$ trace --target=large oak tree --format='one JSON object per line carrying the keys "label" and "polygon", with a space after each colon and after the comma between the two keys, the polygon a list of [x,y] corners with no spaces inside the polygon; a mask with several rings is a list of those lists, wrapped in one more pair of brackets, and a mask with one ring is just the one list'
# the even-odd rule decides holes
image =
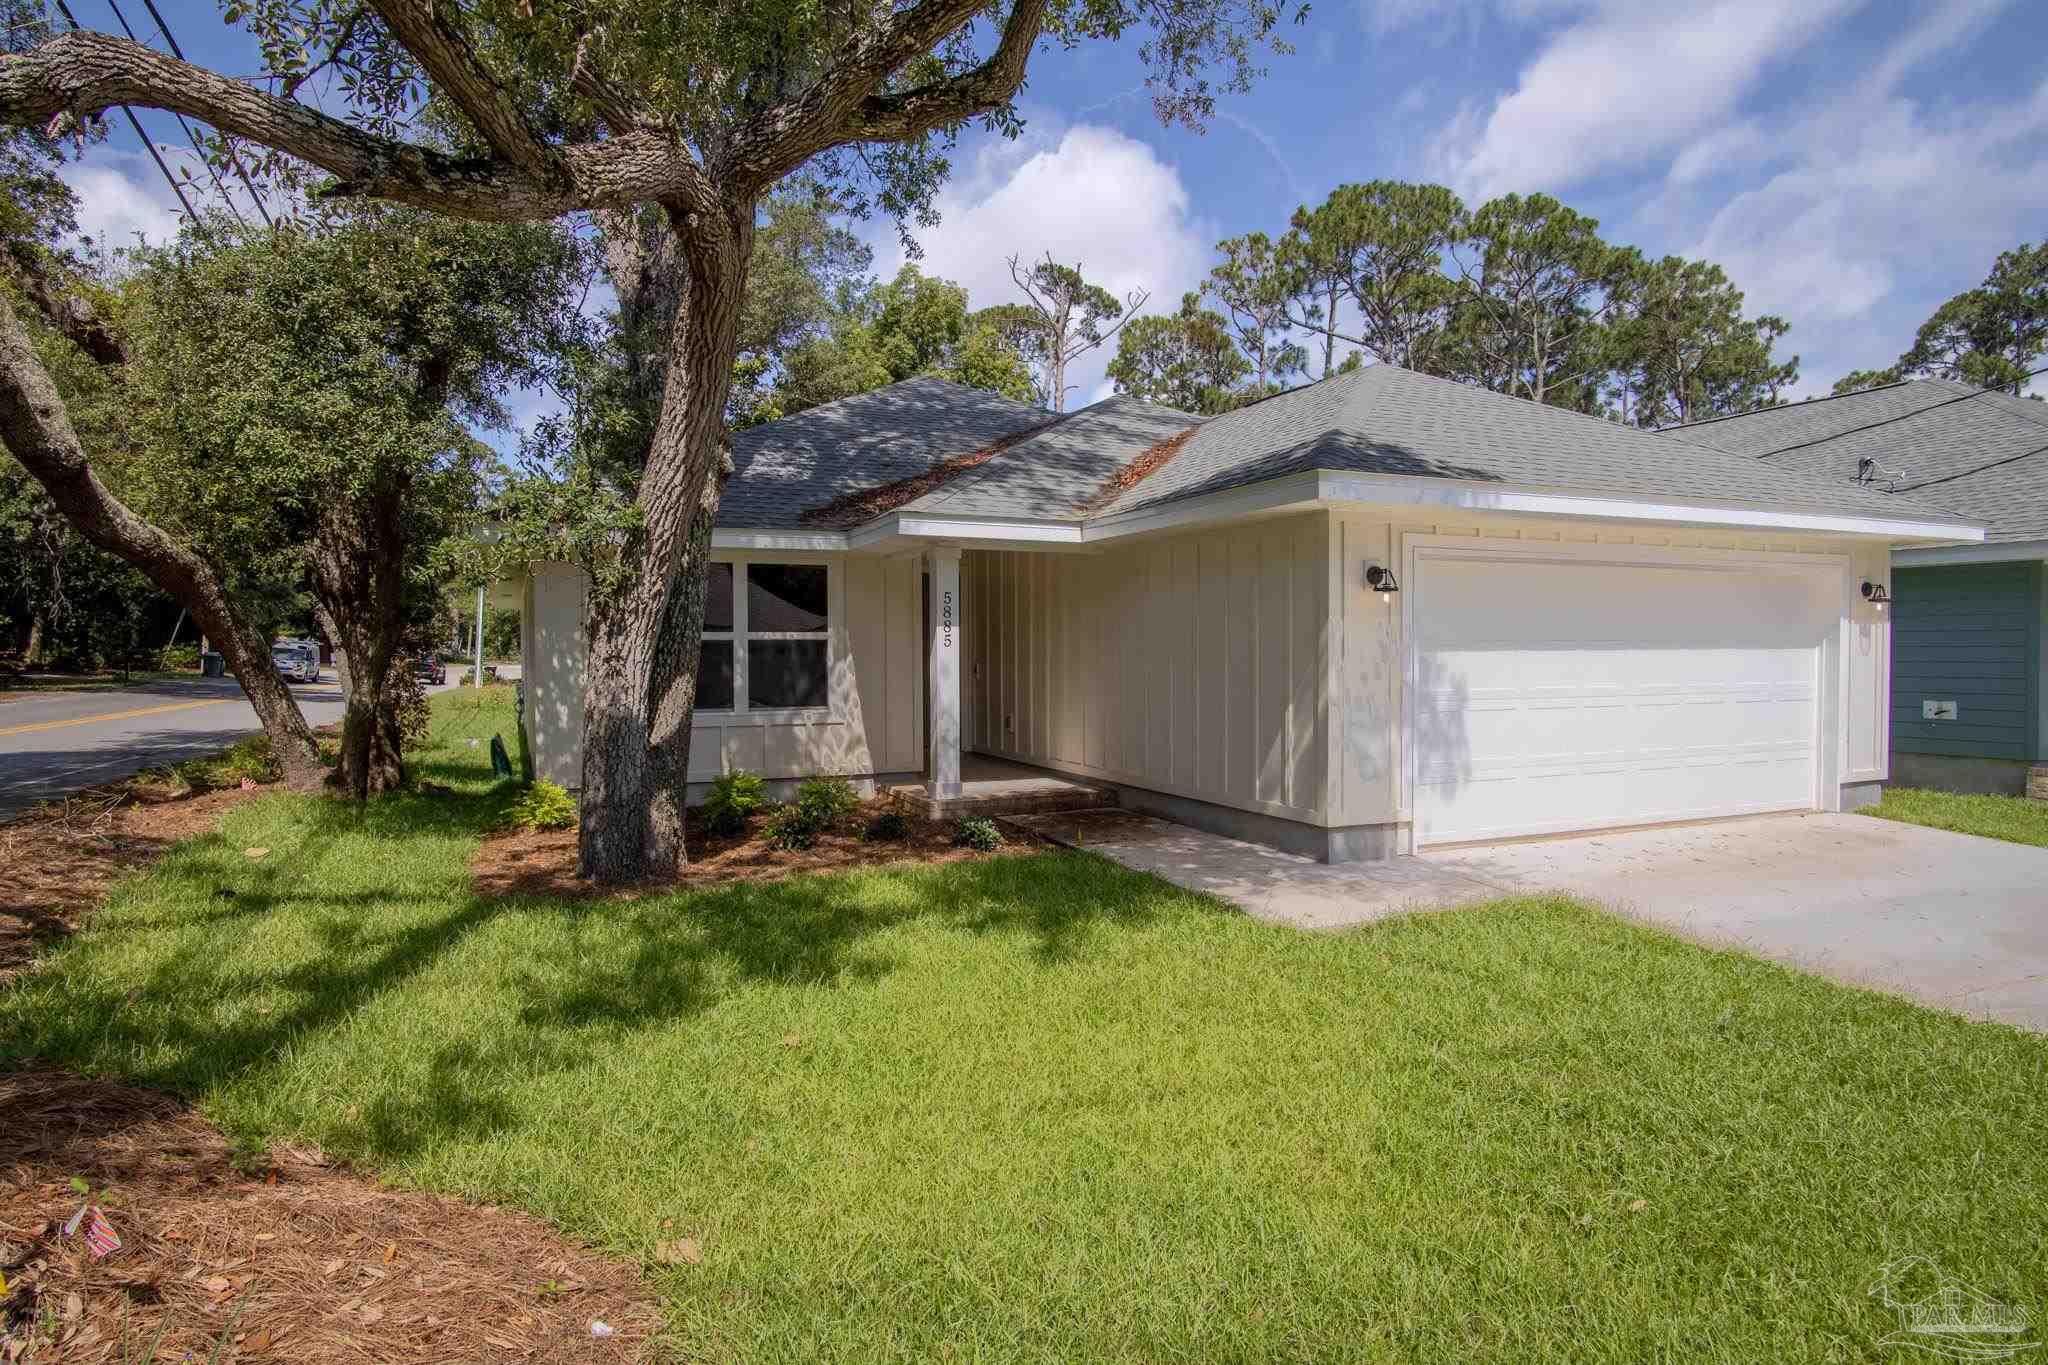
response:
{"label": "large oak tree", "polygon": [[[648,413],[646,442],[621,477],[636,514],[620,545],[625,572],[588,599],[581,870],[606,881],[663,873],[684,858],[682,813],[716,469],[758,205],[782,182],[800,173],[841,184],[852,201],[909,219],[929,218],[951,135],[970,120],[1015,130],[1014,101],[1034,52],[1139,34],[1159,114],[1195,124],[1210,112],[1216,88],[1244,89],[1282,17],[1278,0],[889,0],[820,5],[794,0],[706,6],[635,0],[570,5],[531,0],[370,0],[362,6],[318,0],[268,0],[251,13],[284,89],[267,89],[102,33],[62,34],[0,64],[0,118],[22,124],[96,113],[121,102],[172,110],[326,172],[322,193],[379,197],[454,216],[513,222],[590,211],[601,224],[622,327],[645,347],[636,390]],[[290,97],[314,68],[340,71],[350,104],[341,117]]]}

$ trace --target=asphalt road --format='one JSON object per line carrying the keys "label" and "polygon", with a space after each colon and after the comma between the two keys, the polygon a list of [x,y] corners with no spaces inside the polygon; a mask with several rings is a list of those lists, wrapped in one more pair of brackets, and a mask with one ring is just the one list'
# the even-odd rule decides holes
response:
{"label": "asphalt road", "polygon": [[[42,801],[153,767],[221,749],[262,727],[235,680],[193,679],[143,684],[117,691],[51,692],[0,703],[0,823]],[[319,683],[293,686],[308,721],[315,726],[340,719],[341,692],[330,674]]]}

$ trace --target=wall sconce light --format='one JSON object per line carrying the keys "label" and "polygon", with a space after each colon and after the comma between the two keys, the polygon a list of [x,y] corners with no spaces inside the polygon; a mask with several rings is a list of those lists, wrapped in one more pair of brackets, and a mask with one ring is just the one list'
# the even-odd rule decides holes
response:
{"label": "wall sconce light", "polygon": [[1375,564],[1367,567],[1365,574],[1367,585],[1378,593],[1383,603],[1390,602],[1393,594],[1400,592],[1400,586],[1394,572],[1390,569]]}
{"label": "wall sconce light", "polygon": [[1864,580],[1861,585],[1861,596],[1879,611],[1884,611],[1891,598],[1885,585],[1868,580]]}

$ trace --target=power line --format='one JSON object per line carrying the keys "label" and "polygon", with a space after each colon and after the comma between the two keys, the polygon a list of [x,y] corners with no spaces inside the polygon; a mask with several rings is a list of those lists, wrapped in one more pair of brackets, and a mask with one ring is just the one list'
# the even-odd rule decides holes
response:
{"label": "power line", "polygon": [[[1853,427],[1818,438],[1759,453],[1753,458],[1762,459],[1810,447],[1919,416],[1958,403],[1970,401],[1990,393],[2003,391],[1996,389],[1980,388],[1964,394],[1902,414]],[[2048,365],[2020,377],[2022,382],[2048,372]]]}
{"label": "power line", "polygon": [[[246,222],[211,163],[206,157],[197,137],[182,115],[172,112],[194,150],[200,157],[223,200],[239,221]],[[116,0],[108,0],[109,5],[124,30],[131,41],[140,42]]]}
{"label": "power line", "polygon": [[[268,228],[275,226],[261,195],[257,190],[228,137],[223,134],[222,143],[230,166],[252,196],[252,202]],[[154,0],[142,0],[157,28],[175,56],[182,61],[186,58]]]}
{"label": "power line", "polygon": [[[140,140],[184,208],[189,220],[195,223],[199,222],[197,214],[182,187],[169,170],[153,142],[148,136],[130,107],[126,103],[119,105],[136,136]],[[56,0],[57,8],[74,31],[82,31],[82,27],[72,13],[66,0]]]}
{"label": "power line", "polygon": [[2048,451],[2048,444],[2018,454],[2000,458],[1975,467],[1939,477],[1924,480],[1918,483],[1908,484],[1887,491],[1903,493],[1958,480],[1983,471],[2019,461]]}

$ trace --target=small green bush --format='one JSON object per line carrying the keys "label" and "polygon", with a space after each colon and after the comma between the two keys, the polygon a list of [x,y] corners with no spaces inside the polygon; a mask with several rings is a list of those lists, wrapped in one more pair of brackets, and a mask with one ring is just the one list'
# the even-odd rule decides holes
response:
{"label": "small green bush", "polygon": [[985,852],[995,851],[1003,844],[1002,835],[993,821],[986,818],[964,818],[957,823],[953,843]]}
{"label": "small green bush", "polygon": [[799,785],[794,804],[817,831],[824,831],[837,825],[853,814],[860,806],[860,798],[848,780],[842,777],[819,777],[806,780]]}
{"label": "small green bush", "polygon": [[159,667],[168,671],[197,671],[199,667],[199,648],[196,643],[166,646],[160,653]]}
{"label": "small green bush", "polygon": [[707,828],[712,834],[727,837],[739,834],[753,815],[768,804],[765,780],[759,774],[736,769],[722,773],[715,779],[700,808]]}
{"label": "small green bush", "polygon": [[897,841],[907,838],[909,831],[908,821],[899,811],[890,810],[877,815],[863,830],[862,838],[868,842]]}
{"label": "small green bush", "polygon": [[513,804],[508,814],[509,823],[518,828],[530,831],[555,830],[573,827],[577,822],[579,812],[576,798],[560,785],[542,778],[523,792]]}
{"label": "small green bush", "polygon": [[281,765],[276,761],[268,735],[258,734],[242,740],[223,752],[187,760],[170,769],[180,780],[197,792],[238,787],[244,779],[260,783],[276,782],[282,777]]}
{"label": "small green bush", "polygon": [[783,851],[796,851],[810,848],[816,844],[819,827],[809,819],[799,805],[792,803],[774,807],[763,825],[763,836],[771,847]]}

